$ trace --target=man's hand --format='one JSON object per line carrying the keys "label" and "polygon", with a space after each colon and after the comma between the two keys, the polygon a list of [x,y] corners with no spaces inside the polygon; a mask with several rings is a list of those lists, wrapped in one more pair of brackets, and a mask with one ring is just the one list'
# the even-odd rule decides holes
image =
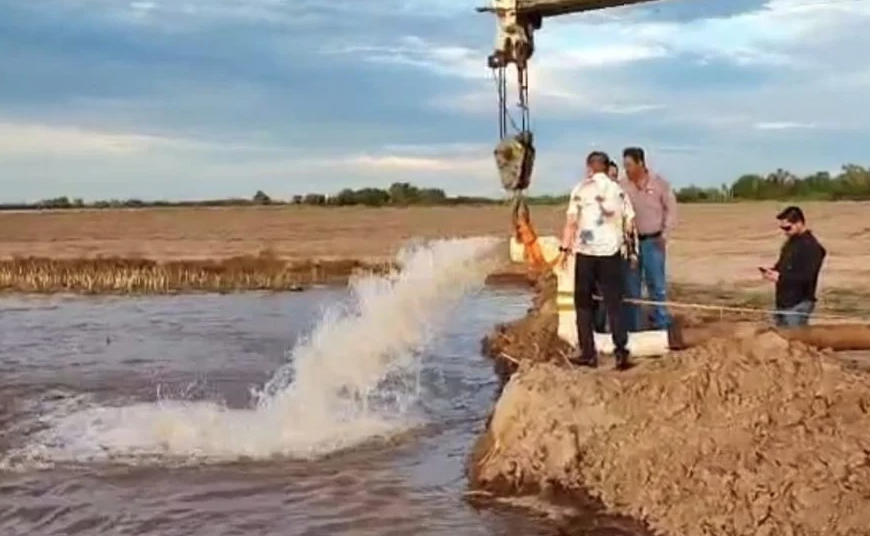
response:
{"label": "man's hand", "polygon": [[780,275],[778,271],[771,269],[765,269],[762,273],[763,278],[769,281],[774,283],[778,282],[779,277]]}
{"label": "man's hand", "polygon": [[655,244],[660,250],[664,252],[666,249],[666,239],[664,235],[661,235],[655,239]]}

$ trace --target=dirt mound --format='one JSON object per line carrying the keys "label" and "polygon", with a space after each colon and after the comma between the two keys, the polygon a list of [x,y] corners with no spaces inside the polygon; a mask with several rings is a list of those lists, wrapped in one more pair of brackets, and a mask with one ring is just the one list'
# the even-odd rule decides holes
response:
{"label": "dirt mound", "polygon": [[772,332],[753,333],[741,338],[717,339],[701,347],[646,362],[623,374],[608,370],[586,371],[563,366],[553,328],[555,314],[539,304],[529,316],[489,337],[488,350],[513,354],[515,372],[501,394],[484,436],[480,438],[470,459],[469,474],[473,487],[500,495],[564,493],[593,494],[611,511],[641,519],[658,532],[675,536],[712,535],[856,535],[870,532],[870,376],[846,369],[837,357],[784,339]]}
{"label": "dirt mound", "polygon": [[539,279],[535,284],[534,301],[526,316],[514,321],[496,325],[493,332],[483,339],[482,353],[494,359],[497,373],[506,382],[510,375],[515,372],[520,361],[548,362],[552,361],[565,362],[571,348],[557,336],[556,283],[554,276]]}

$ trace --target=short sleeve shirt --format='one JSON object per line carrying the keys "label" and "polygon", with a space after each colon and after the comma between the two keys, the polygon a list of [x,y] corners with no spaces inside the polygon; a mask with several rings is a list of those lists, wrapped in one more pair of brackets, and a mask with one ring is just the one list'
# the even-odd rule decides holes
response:
{"label": "short sleeve shirt", "polygon": [[620,186],[603,173],[599,173],[585,179],[575,186],[571,193],[566,215],[577,217],[577,234],[575,238],[574,249],[575,253],[593,256],[609,256],[620,252],[625,240],[626,222],[634,219],[634,211],[628,196]]}

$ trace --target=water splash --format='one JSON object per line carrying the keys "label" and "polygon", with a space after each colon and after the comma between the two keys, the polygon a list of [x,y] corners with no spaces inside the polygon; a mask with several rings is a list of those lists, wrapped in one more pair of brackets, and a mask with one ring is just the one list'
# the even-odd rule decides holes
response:
{"label": "water splash", "polygon": [[431,338],[439,322],[466,293],[483,286],[484,279],[498,261],[496,238],[442,240],[401,251],[397,259],[402,271],[383,276],[366,276],[351,281],[351,304],[328,307],[313,332],[293,349],[290,360],[255,394],[251,410],[233,410],[216,403],[170,400],[121,406],[94,406],[71,411],[68,406],[57,406],[40,417],[45,429],[32,437],[29,444],[0,461],[0,468],[60,462],[187,463],[222,462],[244,459],[265,459],[277,456],[314,457],[381,436],[391,435],[414,425],[411,409],[419,391],[420,351]]}

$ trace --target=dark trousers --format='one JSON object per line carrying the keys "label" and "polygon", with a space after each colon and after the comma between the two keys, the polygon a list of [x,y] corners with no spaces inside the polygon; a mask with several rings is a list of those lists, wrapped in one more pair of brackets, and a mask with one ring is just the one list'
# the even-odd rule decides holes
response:
{"label": "dark trousers", "polygon": [[596,289],[600,291],[603,299],[602,304],[607,313],[616,355],[627,355],[627,342],[628,338],[621,307],[624,294],[624,273],[622,256],[618,253],[611,256],[592,256],[577,254],[575,258],[575,281],[574,294],[579,352],[582,359],[595,359],[597,355],[594,338],[594,305],[593,294]]}
{"label": "dark trousers", "polygon": [[[594,330],[599,333],[603,333],[607,332],[607,312],[602,300],[594,300],[593,305],[593,322]],[[596,285],[594,292],[597,296],[602,296],[601,289]]]}

